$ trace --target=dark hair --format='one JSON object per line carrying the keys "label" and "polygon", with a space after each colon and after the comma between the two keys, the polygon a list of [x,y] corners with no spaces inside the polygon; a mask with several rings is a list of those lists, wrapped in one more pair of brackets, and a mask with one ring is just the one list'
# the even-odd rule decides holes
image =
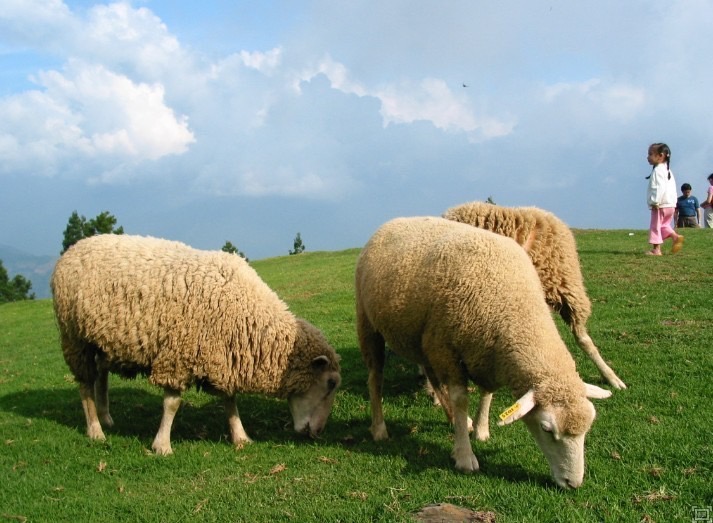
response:
{"label": "dark hair", "polygon": [[[671,179],[670,162],[671,155],[671,151],[669,147],[664,143],[655,143],[650,146],[650,148],[653,148],[656,153],[664,155],[667,167],[668,175],[668,179]],[[645,179],[648,179],[652,176],[650,175]]]}
{"label": "dark hair", "polygon": [[688,190],[692,190],[691,184],[685,183],[683,185],[682,183],[681,190],[682,192]]}
{"label": "dark hair", "polygon": [[708,175],[707,179],[709,180],[713,179],[713,173],[709,174],[711,175]]}

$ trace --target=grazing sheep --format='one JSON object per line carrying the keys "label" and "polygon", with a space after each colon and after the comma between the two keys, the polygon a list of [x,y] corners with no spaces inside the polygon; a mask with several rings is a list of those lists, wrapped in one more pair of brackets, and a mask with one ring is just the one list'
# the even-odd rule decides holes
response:
{"label": "grazing sheep", "polygon": [[164,389],[163,416],[152,447],[158,454],[172,454],[170,438],[171,426],[181,400],[181,393],[194,384],[223,398],[232,441],[236,446],[250,441],[243,427],[235,403],[236,393],[262,393],[287,399],[296,431],[317,435],[324,429],[340,380],[338,356],[316,328],[288,311],[287,307],[242,258],[232,254],[196,250],[177,242],[128,235],[101,235],[82,240],[70,248],[57,263],[51,281],[55,310],[64,358],[79,384],[89,438],[105,440],[100,421],[106,426],[114,425],[108,410],[108,375],[110,371],[129,378],[145,373],[150,382]]}
{"label": "grazing sheep", "polygon": [[578,344],[597,367],[600,373],[610,385],[617,389],[625,389],[626,385],[604,361],[586,329],[586,324],[591,312],[591,304],[584,286],[575,239],[567,225],[551,213],[534,207],[508,208],[481,202],[471,202],[448,209],[442,216],[447,219],[485,229],[513,239],[527,251],[538,274],[548,303],[552,309],[558,312],[572,331]]}
{"label": "grazing sheep", "polygon": [[563,488],[581,486],[584,472],[584,439],[595,417],[595,409],[587,397],[608,397],[610,392],[584,383],[576,372],[575,363],[560,336],[545,300],[537,274],[523,249],[510,239],[473,227],[440,218],[397,218],[385,224],[371,237],[358,258],[355,277],[357,310],[357,329],[361,351],[369,372],[368,383],[372,416],[371,431],[375,441],[389,438],[382,412],[383,369],[386,343],[396,353],[421,365],[437,390],[444,389],[443,404],[452,411],[455,435],[453,455],[457,469],[467,472],[478,470],[479,465],[470,445],[467,422],[468,400],[467,385],[469,378],[489,393],[505,385],[519,399],[499,423],[507,424],[522,418],[549,462],[555,482]]}

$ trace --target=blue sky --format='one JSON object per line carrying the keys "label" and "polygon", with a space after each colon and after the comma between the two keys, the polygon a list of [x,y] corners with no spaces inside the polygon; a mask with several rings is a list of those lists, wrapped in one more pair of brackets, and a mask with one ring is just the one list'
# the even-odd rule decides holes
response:
{"label": "blue sky", "polygon": [[199,248],[218,249],[229,240],[253,260],[287,254],[298,231],[309,251],[361,247],[380,224],[399,215],[437,215],[455,204],[491,197],[502,206],[536,206],[552,211],[573,227],[646,229],[649,218],[645,203],[646,149],[652,141],[670,144],[678,183],[689,182],[698,197],[705,195],[707,175],[713,170],[712,109],[713,3],[704,0],[579,2],[515,0],[501,2],[397,0],[391,1],[141,1],[109,3],[51,0],[1,0],[0,27],[0,243],[36,254],[58,254],[67,220],[74,210],[90,219],[105,210],[114,214],[126,232],[180,240]]}

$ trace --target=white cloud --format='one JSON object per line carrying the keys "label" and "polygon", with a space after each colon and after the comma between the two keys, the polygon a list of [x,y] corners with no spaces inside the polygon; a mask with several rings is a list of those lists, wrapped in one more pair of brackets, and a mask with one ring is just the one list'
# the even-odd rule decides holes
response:
{"label": "white cloud", "polygon": [[489,116],[476,116],[466,95],[456,95],[441,78],[425,78],[418,83],[404,82],[400,84],[369,88],[354,80],[348,69],[345,65],[326,57],[314,67],[305,69],[293,84],[294,88],[299,92],[301,82],[308,82],[319,75],[324,75],[329,81],[332,88],[348,94],[352,94],[362,97],[369,96],[378,99],[381,106],[380,113],[385,127],[391,124],[407,124],[419,121],[431,122],[437,128],[446,131],[467,133],[471,138],[479,140],[504,136],[512,132],[514,126],[513,122]]}
{"label": "white cloud", "polygon": [[82,157],[108,156],[130,160],[155,160],[167,155],[182,154],[195,139],[185,116],[177,116],[164,102],[164,88],[158,84],[136,83],[124,76],[112,72],[101,66],[72,60],[63,72],[45,71],[37,74],[35,80],[42,90],[29,91],[0,101],[0,135],[12,136],[16,155],[37,155],[38,151],[48,164],[44,174],[53,174],[52,166],[69,156]]}
{"label": "white cloud", "polygon": [[266,52],[255,52],[241,51],[240,56],[245,66],[249,67],[268,75],[274,72],[279,66],[281,62],[282,52],[281,48],[278,47]]}
{"label": "white cloud", "polygon": [[[647,96],[645,90],[631,85],[612,83],[606,84],[599,79],[591,79],[586,81],[573,83],[560,82],[546,87],[544,91],[544,97],[546,102],[551,104],[560,103],[589,108],[590,112],[595,114],[603,112],[612,121],[626,121],[632,119],[644,108],[647,101]],[[580,108],[579,112],[583,112]]]}
{"label": "white cloud", "polygon": [[125,155],[133,159],[143,159],[154,160],[167,155],[184,153],[195,139],[185,116],[176,117],[173,111],[164,104],[164,87],[159,84],[136,83],[125,76],[111,72],[103,67],[74,61],[64,74],[55,71],[39,74],[39,82],[46,90],[46,94],[61,104],[81,122],[82,138],[88,139],[93,154]]}
{"label": "white cloud", "polygon": [[333,60],[331,57],[327,56],[322,59],[314,66],[304,68],[296,77],[292,82],[292,86],[295,91],[301,92],[300,84],[303,82],[309,82],[316,77],[323,74],[329,81],[332,88],[348,94],[354,94],[358,96],[364,96],[368,95],[367,90],[361,85],[351,79],[347,68],[342,64]]}

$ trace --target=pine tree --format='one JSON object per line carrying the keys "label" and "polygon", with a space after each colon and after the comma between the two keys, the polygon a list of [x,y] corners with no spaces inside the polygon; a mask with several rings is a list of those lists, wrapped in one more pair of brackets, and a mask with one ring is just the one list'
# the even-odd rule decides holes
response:
{"label": "pine tree", "polygon": [[300,233],[298,232],[294,240],[293,246],[293,250],[289,250],[289,255],[292,255],[299,254],[305,251],[305,247],[302,241]]}
{"label": "pine tree", "polygon": [[245,254],[229,241],[226,241],[224,245],[221,249],[224,253],[225,252],[232,254],[235,254],[243,258],[247,261],[249,261]]}
{"label": "pine tree", "polygon": [[63,248],[60,254],[64,254],[70,247],[82,239],[99,234],[107,234],[111,233],[118,234],[124,234],[123,226],[116,228],[117,219],[107,211],[101,213],[91,220],[87,220],[85,216],[80,216],[75,210],[69,218],[67,226],[64,232],[64,236],[62,244]]}

